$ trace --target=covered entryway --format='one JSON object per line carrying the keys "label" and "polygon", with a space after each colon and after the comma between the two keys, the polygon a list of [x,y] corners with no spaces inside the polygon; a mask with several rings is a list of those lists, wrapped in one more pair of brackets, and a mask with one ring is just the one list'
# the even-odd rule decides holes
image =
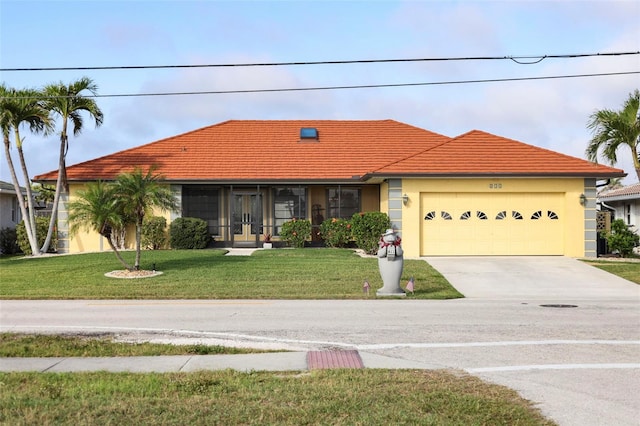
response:
{"label": "covered entryway", "polygon": [[263,218],[262,209],[262,195],[258,192],[232,192],[231,203],[232,232],[233,244],[234,247],[257,247],[260,239]]}
{"label": "covered entryway", "polygon": [[564,215],[565,193],[470,193],[459,192],[455,193],[421,193],[421,255],[564,255]]}

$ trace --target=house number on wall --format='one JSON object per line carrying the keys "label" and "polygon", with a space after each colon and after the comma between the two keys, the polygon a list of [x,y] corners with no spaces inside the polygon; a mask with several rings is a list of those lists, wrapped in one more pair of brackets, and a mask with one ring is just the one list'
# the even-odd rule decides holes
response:
{"label": "house number on wall", "polygon": [[489,186],[490,189],[502,189],[502,184],[500,183],[490,183]]}

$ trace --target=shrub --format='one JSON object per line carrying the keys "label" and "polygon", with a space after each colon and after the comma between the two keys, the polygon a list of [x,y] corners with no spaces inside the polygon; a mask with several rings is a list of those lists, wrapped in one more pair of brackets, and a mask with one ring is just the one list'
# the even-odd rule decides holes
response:
{"label": "shrub", "polygon": [[376,254],[378,247],[378,243],[382,234],[391,226],[391,221],[386,213],[378,212],[361,212],[353,215],[351,221],[351,231],[357,247],[369,254]]}
{"label": "shrub", "polygon": [[0,229],[0,254],[14,254],[19,252],[20,248],[17,241],[17,233],[15,228],[7,228]]}
{"label": "shrub", "polygon": [[170,230],[170,244],[173,249],[201,249],[206,248],[209,242],[210,238],[206,221],[198,218],[186,218],[177,218],[171,223]]}
{"label": "shrub", "polygon": [[640,241],[640,237],[629,229],[622,219],[617,219],[611,222],[611,232],[603,232],[602,235],[607,241],[610,250],[618,252],[622,257],[626,257],[632,253],[634,247],[638,245]]}
{"label": "shrub", "polygon": [[143,222],[142,231],[142,243],[144,247],[148,249],[157,250],[165,247],[167,242],[166,223],[166,218],[159,216],[152,216],[150,217],[145,217]]}
{"label": "shrub", "polygon": [[312,226],[310,221],[295,218],[290,221],[283,223],[280,233],[281,239],[287,243],[287,244],[296,248],[303,248],[306,240],[310,238]]}
{"label": "shrub", "polygon": [[351,225],[348,220],[334,218],[323,221],[320,227],[320,234],[328,247],[346,247],[351,239]]}
{"label": "shrub", "polygon": [[[25,226],[23,221],[16,225],[17,241],[21,251],[26,255],[31,255],[32,253]],[[39,246],[41,247],[44,243],[48,230],[50,218],[48,217],[36,217],[36,234]],[[51,242],[49,246],[49,252],[55,252],[57,245],[57,230],[54,230]]]}

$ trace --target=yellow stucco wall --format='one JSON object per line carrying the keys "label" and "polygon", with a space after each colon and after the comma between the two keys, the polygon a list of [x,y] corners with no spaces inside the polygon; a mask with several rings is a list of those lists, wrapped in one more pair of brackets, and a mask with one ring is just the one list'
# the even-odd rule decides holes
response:
{"label": "yellow stucco wall", "polygon": [[423,223],[423,210],[421,205],[424,194],[451,193],[464,193],[483,194],[500,193],[553,194],[556,198],[560,196],[564,218],[561,229],[555,229],[554,232],[562,232],[561,237],[563,241],[563,253],[558,253],[572,257],[581,257],[585,255],[585,208],[579,203],[579,197],[584,191],[584,178],[566,179],[541,179],[529,178],[517,179],[404,179],[402,183],[402,191],[408,195],[410,201],[403,207],[402,216],[402,230],[403,244],[406,257],[418,257],[422,255]]}
{"label": "yellow stucco wall", "polygon": [[[75,234],[70,237],[69,242],[69,253],[93,252],[110,251],[111,249],[105,238],[95,232],[80,228]],[[135,249],[135,226],[129,226],[126,231],[125,245],[125,249]],[[86,186],[83,184],[71,184],[69,190],[69,202],[78,198],[77,193]],[[165,217],[168,225],[170,221],[170,213],[166,212],[154,211],[152,215]]]}

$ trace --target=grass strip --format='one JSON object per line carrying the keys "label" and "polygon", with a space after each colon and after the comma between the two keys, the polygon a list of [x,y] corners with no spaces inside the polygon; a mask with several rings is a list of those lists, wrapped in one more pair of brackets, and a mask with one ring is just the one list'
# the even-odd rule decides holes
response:
{"label": "grass strip", "polygon": [[588,264],[620,277],[626,279],[640,285],[640,262],[610,261],[584,260]]}
{"label": "grass strip", "polygon": [[65,425],[92,424],[158,424],[169,425],[202,424],[282,425],[349,424],[385,425],[394,424],[453,425],[552,425],[527,401],[520,398],[516,392],[505,387],[485,383],[475,377],[443,371],[403,370],[352,370],[344,369],[307,372],[258,372],[246,373],[231,371],[152,374],[114,373],[0,373],[0,423],[16,425],[48,424]]}
{"label": "grass strip", "polygon": [[[109,278],[103,274],[123,268],[111,252],[32,258],[0,258],[1,277],[0,298],[9,299],[358,299],[375,298],[375,290],[382,287],[377,258],[362,258],[348,249],[308,249],[284,249],[257,251],[251,256],[224,256],[225,250],[174,250],[144,251],[142,258],[142,268],[160,270],[164,274],[150,278],[128,279]],[[425,261],[406,259],[401,283],[403,287],[412,276],[415,281],[415,292],[406,297],[418,299],[446,299],[463,297],[446,279]],[[365,279],[372,285],[368,295],[362,291]],[[124,256],[133,261],[134,252],[125,252]]]}
{"label": "grass strip", "polygon": [[227,354],[239,354],[269,352],[250,348],[239,348],[214,345],[195,344],[191,345],[156,344],[147,342],[137,343],[117,342],[113,340],[113,335],[52,335],[30,334],[0,333],[0,357],[101,357],[179,355],[204,355]]}

